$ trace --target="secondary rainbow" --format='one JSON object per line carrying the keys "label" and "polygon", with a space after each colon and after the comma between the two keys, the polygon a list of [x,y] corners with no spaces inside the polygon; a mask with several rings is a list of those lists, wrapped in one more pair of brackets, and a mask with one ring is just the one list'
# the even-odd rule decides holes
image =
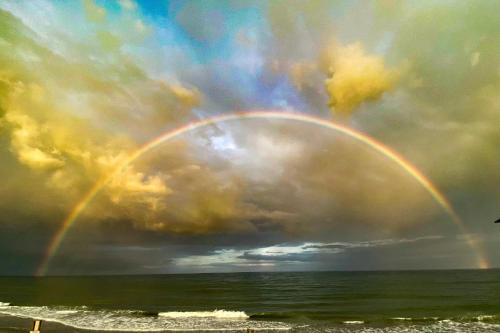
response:
{"label": "secondary rainbow", "polygon": [[303,122],[331,129],[348,136],[366,145],[397,164],[416,180],[434,199],[443,209],[464,235],[469,246],[475,252],[477,268],[488,268],[489,264],[479,245],[473,238],[469,236],[463,223],[446,198],[427,177],[402,156],[393,150],[368,135],[341,124],[320,118],[300,113],[280,111],[247,111],[221,115],[195,121],[169,131],[152,140],[136,150],[120,163],[116,167],[113,171],[105,175],[95,183],[74,207],[64,220],[50,242],[46,252],[35,274],[39,276],[45,275],[51,260],[55,255],[63,241],[65,236],[80,214],[100,191],[104,187],[118,174],[142,155],[153,148],[161,144],[185,133],[216,123],[239,120],[252,119],[279,119]]}

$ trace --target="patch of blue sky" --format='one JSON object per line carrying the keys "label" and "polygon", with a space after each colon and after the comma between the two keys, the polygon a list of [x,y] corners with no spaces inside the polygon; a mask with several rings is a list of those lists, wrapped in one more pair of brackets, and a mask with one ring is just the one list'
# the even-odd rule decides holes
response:
{"label": "patch of blue sky", "polygon": [[[197,52],[193,48],[192,42],[185,33],[171,17],[169,13],[170,6],[169,1],[147,0],[135,1],[138,16],[149,29],[150,27],[153,33],[149,36],[151,44],[142,46],[148,46],[152,49],[150,53],[158,55],[158,48],[163,48],[163,50],[173,49],[177,50],[182,49],[182,53],[190,58],[191,63],[201,63],[203,60],[198,57]],[[121,15],[126,14],[126,10],[121,7],[119,1],[96,0],[96,4],[106,10],[106,14],[108,22],[119,22]],[[79,3],[81,13],[85,12]],[[132,46],[128,45],[127,48],[135,48]],[[146,50],[142,50],[146,53]]]}
{"label": "patch of blue sky", "polygon": [[266,89],[263,85],[259,88],[265,90],[262,95],[265,99],[266,105],[272,109],[281,109],[289,111],[302,111],[306,113],[309,108],[308,104],[292,83],[288,75],[280,75],[280,77],[274,83],[274,84]]}
{"label": "patch of blue sky", "polygon": [[167,17],[171,1],[149,0],[142,0],[140,1],[136,1],[140,11],[146,16],[153,18],[163,18]]}
{"label": "patch of blue sky", "polygon": [[[145,22],[153,31],[151,38],[151,51],[146,48],[132,52],[142,54],[142,59],[151,64],[151,71],[165,77],[175,77],[176,63],[182,66],[181,61],[195,65],[209,65],[212,69],[213,79],[218,80],[217,89],[232,91],[241,102],[241,110],[249,107],[267,109],[291,109],[298,110],[307,109],[307,104],[293,86],[285,73],[270,73],[268,68],[272,50],[272,34],[264,15],[265,8],[259,4],[247,6],[236,6],[226,1],[204,2],[202,12],[217,12],[224,21],[218,38],[204,40],[191,35],[178,20],[178,14],[191,2],[187,1],[171,1],[165,2],[149,1],[140,1],[137,8]],[[117,2],[99,1],[98,4],[104,6],[110,17],[120,14],[123,10]],[[209,96],[212,91],[215,95],[207,98],[216,100],[221,92],[210,88],[204,92]],[[201,6],[198,1],[196,6]]]}

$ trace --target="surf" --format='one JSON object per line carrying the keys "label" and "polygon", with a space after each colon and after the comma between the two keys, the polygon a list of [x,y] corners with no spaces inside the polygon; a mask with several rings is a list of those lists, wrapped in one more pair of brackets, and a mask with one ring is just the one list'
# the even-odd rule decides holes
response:
{"label": "surf", "polygon": [[155,332],[166,331],[244,331],[248,330],[272,332],[277,331],[289,331],[293,326],[281,322],[271,321],[261,321],[249,320],[250,316],[243,311],[214,310],[210,311],[176,311],[152,313],[145,311],[130,310],[90,309],[85,306],[67,308],[46,306],[13,306],[3,302],[0,308],[0,314],[21,318],[29,318],[52,322],[79,329],[95,331]]}

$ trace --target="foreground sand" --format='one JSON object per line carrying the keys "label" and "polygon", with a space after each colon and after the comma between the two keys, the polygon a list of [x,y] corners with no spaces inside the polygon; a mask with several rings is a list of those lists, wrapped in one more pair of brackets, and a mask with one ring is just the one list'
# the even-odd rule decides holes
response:
{"label": "foreground sand", "polygon": [[[1,323],[0,329],[0,333],[27,333],[31,330],[33,323],[33,319],[27,318],[21,318],[10,316],[0,315]],[[71,327],[65,326],[58,323],[43,321],[42,326],[41,332],[59,333],[74,332],[82,332],[82,330],[78,330]]]}

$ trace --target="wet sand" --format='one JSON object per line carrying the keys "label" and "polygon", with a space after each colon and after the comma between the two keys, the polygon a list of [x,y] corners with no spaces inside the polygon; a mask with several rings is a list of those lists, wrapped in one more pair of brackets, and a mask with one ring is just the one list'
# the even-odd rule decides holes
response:
{"label": "wet sand", "polygon": [[[32,329],[33,323],[33,319],[27,318],[21,318],[10,316],[0,315],[0,317],[2,324],[0,328],[0,333],[18,333],[22,332],[27,333]],[[57,323],[47,321],[43,321],[41,328],[41,333],[47,332],[56,333],[76,333],[83,332],[83,330],[80,330]]]}

